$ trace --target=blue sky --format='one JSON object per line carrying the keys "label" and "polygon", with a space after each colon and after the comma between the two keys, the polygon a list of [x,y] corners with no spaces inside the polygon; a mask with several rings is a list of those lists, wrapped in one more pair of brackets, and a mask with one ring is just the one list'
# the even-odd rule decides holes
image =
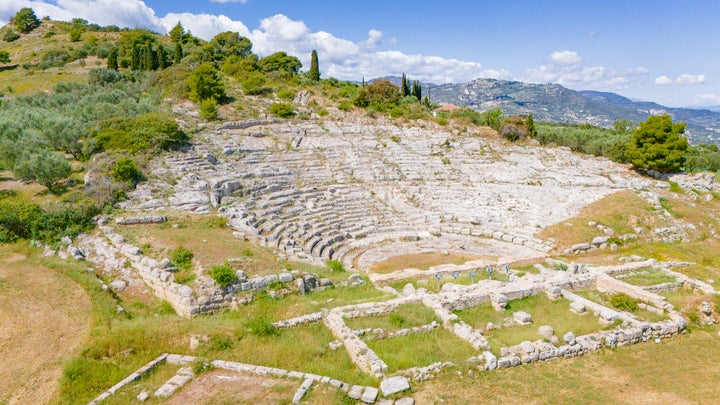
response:
{"label": "blue sky", "polygon": [[720,2],[716,0],[655,0],[495,1],[447,0],[443,2],[356,0],[314,1],[282,0],[1,0],[0,22],[7,22],[20,7],[31,6],[38,15],[63,20],[78,16],[97,23],[147,27],[163,33],[179,21],[196,35],[205,39],[225,30],[237,31],[253,40],[255,52],[264,55],[283,49],[299,57],[307,64],[311,49],[318,49],[322,75],[354,80],[405,73],[411,78],[435,82],[463,82],[479,77],[485,77],[543,83],[559,83],[573,89],[612,91],[632,98],[655,101],[670,106],[707,106],[720,104]]}

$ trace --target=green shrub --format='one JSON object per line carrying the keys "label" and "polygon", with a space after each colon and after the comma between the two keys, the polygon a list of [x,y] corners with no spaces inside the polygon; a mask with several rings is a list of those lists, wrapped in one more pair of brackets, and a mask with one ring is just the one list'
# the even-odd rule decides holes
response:
{"label": "green shrub", "polygon": [[265,315],[259,315],[250,318],[245,324],[246,327],[251,334],[258,336],[279,336],[280,332]]}
{"label": "green shrub", "polygon": [[622,293],[619,293],[614,295],[610,298],[610,302],[612,306],[618,309],[625,311],[634,312],[638,310],[638,306],[636,302],[633,298],[626,294]]}
{"label": "green shrub", "polygon": [[211,336],[207,343],[207,349],[216,352],[220,352],[228,350],[233,347],[235,342],[231,336],[223,335],[217,335],[215,336]]}
{"label": "green shrub", "polygon": [[174,265],[180,269],[187,270],[191,268],[194,255],[191,251],[181,245],[172,251],[170,260]]}
{"label": "green shrub", "polygon": [[70,37],[70,42],[79,42],[81,38],[82,32],[82,31],[83,30],[75,28],[77,29],[72,29],[70,32],[69,39]]}
{"label": "green shrub", "polygon": [[192,364],[191,362],[191,368],[194,374],[198,375],[211,370],[212,369],[211,365],[204,360],[200,359],[196,359]]}
{"label": "green shrub", "polygon": [[336,260],[330,260],[326,262],[326,265],[331,271],[336,272],[344,272],[345,270],[343,265],[340,261]]}
{"label": "green shrub", "polygon": [[292,101],[295,97],[295,92],[291,90],[287,89],[282,89],[284,90],[280,90],[277,94],[277,97],[284,100]]}
{"label": "green shrub", "polygon": [[295,114],[294,109],[292,105],[287,103],[275,103],[270,106],[269,111],[272,114],[282,118],[292,118]]}
{"label": "green shrub", "polygon": [[209,271],[209,275],[213,278],[218,285],[222,287],[226,287],[233,283],[237,278],[236,274],[229,265],[225,264],[225,265],[212,266],[211,270]]}
{"label": "green shrub", "polygon": [[2,39],[6,42],[13,42],[21,37],[20,36],[20,35],[13,30],[12,31],[11,29],[6,31]]}
{"label": "green shrub", "polygon": [[88,83],[91,85],[97,85],[95,84],[103,85],[111,83],[115,83],[119,81],[123,78],[122,74],[117,71],[112,69],[100,68],[94,68],[90,70],[88,76]]}
{"label": "green shrub", "polygon": [[253,72],[248,74],[245,78],[241,80],[241,85],[244,92],[248,95],[258,95],[263,93],[267,91],[265,87],[267,80],[264,74],[260,72]]}
{"label": "green shrub", "polygon": [[329,114],[328,110],[324,109],[321,109],[317,111],[318,116],[324,117],[325,116],[329,115]]}
{"label": "green shrub", "polygon": [[338,107],[337,107],[339,110],[347,112],[352,110],[353,106],[353,105],[350,101],[346,100],[342,100],[338,105]]}
{"label": "green shrub", "polygon": [[214,98],[211,98],[200,101],[199,105],[200,109],[200,118],[207,120],[213,120],[217,118],[218,114],[217,102]]}
{"label": "green shrub", "polygon": [[190,99],[197,102],[207,99],[213,98],[217,100],[222,100],[225,96],[225,90],[224,85],[220,77],[218,72],[212,64],[205,63],[198,66],[188,77],[188,86],[190,90]]}
{"label": "green shrub", "polygon": [[181,145],[186,142],[188,136],[181,131],[177,122],[174,118],[161,113],[155,112],[141,115],[135,118],[114,118],[100,123],[100,130],[95,134],[95,139],[101,148],[113,150],[125,150],[135,153],[142,151],[157,152]]}
{"label": "green shrub", "polygon": [[92,228],[94,224],[93,217],[99,213],[99,207],[86,200],[82,200],[56,206],[51,209],[44,209],[37,204],[26,201],[9,198],[0,201],[0,243],[12,242],[18,239],[32,239],[52,244],[57,243],[64,235],[74,238],[79,234]]}
{"label": "green shrub", "polygon": [[116,163],[113,169],[113,178],[117,181],[121,182],[134,183],[139,181],[143,178],[141,171],[137,167],[134,161],[130,158],[120,158]]}

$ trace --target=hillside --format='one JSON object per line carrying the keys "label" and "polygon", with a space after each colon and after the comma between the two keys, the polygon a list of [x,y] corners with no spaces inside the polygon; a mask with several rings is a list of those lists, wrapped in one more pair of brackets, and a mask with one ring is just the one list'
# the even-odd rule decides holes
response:
{"label": "hillside", "polygon": [[648,102],[635,102],[613,93],[590,91],[575,91],[556,84],[536,84],[490,79],[477,79],[467,83],[438,85],[430,89],[432,101],[438,103],[451,103],[483,111],[499,105],[507,114],[533,114],[535,119],[541,121],[574,123],[578,124],[587,123],[598,126],[609,127],[620,118],[636,122],[645,121],[649,115],[670,114],[674,120],[688,123],[686,134],[693,144],[720,142],[720,113],[707,110],[702,110],[671,108]]}
{"label": "hillside", "polygon": [[[143,30],[94,26],[85,22],[41,21],[40,26],[8,43],[11,63],[0,71],[0,87],[5,89],[0,109],[0,298],[19,309],[0,321],[0,368],[0,403],[223,403],[378,404],[451,403],[624,403],[642,398],[663,402],[720,402],[714,379],[719,371],[720,273],[720,195],[714,173],[662,173],[655,178],[644,175],[644,162],[627,164],[634,129],[536,124],[530,118],[463,110],[434,114],[433,104],[382,79],[365,85],[314,76],[303,70],[298,57],[281,52],[263,57],[254,54],[249,40],[229,31],[205,42],[178,26],[167,36]],[[599,125],[628,110],[628,101],[611,94],[573,92],[561,86],[478,80],[463,87],[440,86],[429,89],[479,109],[501,105],[506,114],[532,112],[537,119],[581,120],[591,112]],[[661,116],[641,133],[672,138],[673,145],[648,143],[672,154],[658,163],[697,168],[720,164],[720,151],[709,147],[681,149],[680,126]],[[621,118],[644,120],[639,112]]]}

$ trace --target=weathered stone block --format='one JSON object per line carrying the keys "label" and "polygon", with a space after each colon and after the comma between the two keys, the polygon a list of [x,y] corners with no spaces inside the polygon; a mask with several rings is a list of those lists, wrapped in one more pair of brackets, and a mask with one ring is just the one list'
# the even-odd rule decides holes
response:
{"label": "weathered stone block", "polygon": [[384,396],[388,396],[402,391],[409,390],[410,386],[409,382],[407,378],[403,376],[396,376],[382,380],[380,384],[380,388]]}

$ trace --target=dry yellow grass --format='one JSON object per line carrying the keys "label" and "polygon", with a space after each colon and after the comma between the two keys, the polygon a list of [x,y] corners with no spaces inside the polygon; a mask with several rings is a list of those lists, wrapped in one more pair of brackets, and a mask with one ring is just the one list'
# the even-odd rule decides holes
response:
{"label": "dry yellow grass", "polygon": [[485,257],[469,254],[460,254],[452,252],[444,255],[437,251],[427,252],[394,256],[380,262],[375,263],[371,266],[370,271],[376,273],[388,273],[399,270],[410,268],[415,268],[421,270],[426,270],[431,267],[443,264],[462,264],[474,260],[484,259]]}
{"label": "dry yellow grass", "polygon": [[34,257],[37,253],[29,251],[23,242],[17,245],[1,245],[0,251],[0,403],[6,401],[11,404],[48,403],[57,393],[63,362],[73,356],[89,332],[90,301],[84,290],[72,280],[59,271],[47,268]]}
{"label": "dry yellow grass", "polygon": [[570,219],[543,229],[537,236],[543,239],[554,239],[559,250],[566,248],[574,244],[591,241],[593,237],[602,235],[601,231],[589,226],[587,222],[594,221],[614,229],[616,234],[634,233],[634,227],[640,227],[647,229],[657,223],[658,219],[653,213],[648,203],[634,192],[625,190],[612,194],[589,205],[582,209],[579,215]]}
{"label": "dry yellow grass", "polygon": [[207,271],[214,265],[220,265],[231,259],[242,259],[234,265],[251,275],[277,272],[282,267],[274,255],[268,250],[246,241],[238,239],[232,236],[232,229],[225,227],[218,227],[218,218],[214,216],[181,215],[170,217],[168,223],[160,225],[139,225],[119,227],[115,229],[139,246],[149,245],[149,249],[143,249],[147,255],[157,258],[170,257],[172,250],[182,245],[194,254],[194,262]]}

